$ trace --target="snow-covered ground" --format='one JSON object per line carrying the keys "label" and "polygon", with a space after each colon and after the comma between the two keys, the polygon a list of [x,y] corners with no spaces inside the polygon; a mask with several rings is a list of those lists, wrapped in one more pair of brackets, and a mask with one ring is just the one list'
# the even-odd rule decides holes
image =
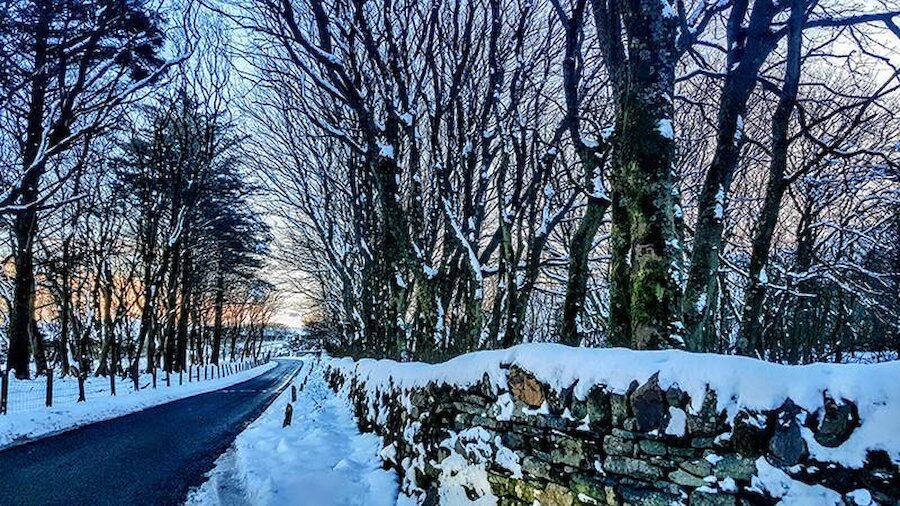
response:
{"label": "snow-covered ground", "polygon": [[[232,447],[218,460],[207,481],[189,495],[187,505],[228,505],[390,506],[396,503],[398,485],[395,473],[384,469],[379,454],[382,448],[381,439],[373,434],[360,434],[348,402],[340,396],[335,396],[324,382],[319,365],[311,358],[305,360],[304,368],[293,382],[298,388],[298,400],[293,405],[293,424],[282,429],[286,405],[291,401],[291,389],[287,388],[271,406],[238,437]],[[305,387],[300,389],[307,376]]]}
{"label": "snow-covered ground", "polygon": [[[130,382],[119,382],[116,396],[109,395],[109,384],[107,378],[91,378],[85,384],[87,401],[82,403],[66,402],[55,403],[54,407],[32,406],[19,411],[12,410],[8,415],[0,415],[0,448],[26,440],[30,440],[71,429],[90,423],[108,419],[180,399],[220,389],[253,378],[276,366],[271,362],[260,366],[219,378],[189,382],[185,378],[180,386],[176,375],[171,378],[171,386],[166,387],[164,376],[158,376],[158,389],[145,388],[135,392]],[[54,388],[69,392],[74,377],[58,381]],[[30,382],[43,393],[43,380]],[[147,375],[138,383],[144,388],[151,379]],[[10,390],[21,387],[13,379]]]}
{"label": "snow-covered ground", "polygon": [[[18,380],[11,374],[9,379],[7,412],[11,414],[35,410],[44,410],[46,406],[47,380],[46,375],[27,380]],[[174,373],[169,378],[161,368],[157,368],[157,388],[162,388],[201,381],[207,381],[234,374],[248,366],[251,361],[223,361],[219,366],[209,365],[199,367],[191,366],[181,374]],[[79,395],[78,379],[75,375],[62,376],[56,370],[52,389],[53,407],[60,407],[77,404]],[[146,363],[142,361],[137,391],[131,378],[123,380],[116,376],[116,396],[126,396],[138,393],[143,395],[145,390],[153,388],[153,376],[146,371]],[[111,386],[109,377],[89,374],[84,382],[85,402],[92,402],[99,398],[105,398],[111,395]]]}

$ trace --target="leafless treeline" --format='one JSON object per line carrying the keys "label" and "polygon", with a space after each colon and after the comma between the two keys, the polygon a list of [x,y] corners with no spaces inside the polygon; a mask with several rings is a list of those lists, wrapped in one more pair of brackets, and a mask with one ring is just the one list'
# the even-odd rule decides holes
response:
{"label": "leafless treeline", "polygon": [[257,192],[242,163],[241,138],[234,130],[221,89],[227,76],[214,59],[192,52],[202,35],[195,24],[197,12],[190,4],[136,0],[23,0],[0,2],[0,161],[2,165],[0,207],[3,224],[2,316],[6,325],[0,350],[7,360],[4,369],[27,378],[33,362],[39,375],[53,367],[63,374],[135,374],[143,367],[180,371],[192,364],[219,362],[221,353],[259,353],[262,333],[275,308],[273,287],[260,278],[261,256],[265,254],[269,232],[250,203]]}
{"label": "leafless treeline", "polygon": [[[457,0],[205,0],[199,5],[144,0],[5,1],[0,16],[1,213],[5,224],[8,363],[23,376],[29,362],[80,366],[99,358],[100,370],[133,368],[143,357],[177,370],[190,361],[217,359],[224,342],[254,336],[271,315],[273,289],[258,276],[268,234],[250,201],[265,203],[277,228],[276,254],[335,347],[358,354],[430,358],[533,340],[742,353],[791,362],[832,359],[860,350],[897,352],[900,341],[900,192],[898,11],[889,2],[841,0]],[[228,322],[245,322],[257,330],[242,332]],[[198,30],[193,22],[200,11],[209,24]]]}
{"label": "leafless treeline", "polygon": [[271,187],[286,241],[279,254],[298,272],[296,287],[312,301],[337,347],[362,353],[425,358],[534,340],[736,352],[795,362],[834,358],[859,349],[897,350],[900,272],[898,137],[898,11],[888,3],[802,0],[643,1],[633,0],[291,0],[235,1],[210,4],[237,29],[244,73],[253,83],[246,109],[254,118],[254,163]]}

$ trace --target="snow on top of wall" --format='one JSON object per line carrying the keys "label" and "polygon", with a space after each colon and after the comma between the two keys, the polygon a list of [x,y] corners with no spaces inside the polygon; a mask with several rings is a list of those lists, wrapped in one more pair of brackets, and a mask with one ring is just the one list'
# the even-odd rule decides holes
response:
{"label": "snow on top of wall", "polygon": [[618,348],[600,349],[574,348],[558,344],[530,343],[503,350],[470,353],[440,364],[402,363],[389,360],[364,359],[357,362],[347,359],[334,359],[331,365],[363,379],[369,392],[391,385],[404,391],[431,383],[452,384],[463,388],[478,384],[486,373],[494,387],[506,387],[505,366],[515,365],[533,373],[537,379],[558,391],[573,385],[576,397],[583,399],[594,385],[603,385],[613,393],[626,393],[632,381],[644,382],[657,372],[662,389],[675,385],[690,395],[694,413],[700,410],[708,384],[717,394],[718,409],[726,411],[730,421],[741,409],[757,411],[778,409],[787,398],[811,413],[822,410],[825,391],[831,398],[852,400],[857,406],[861,423],[847,442],[836,448],[821,447],[806,428],[804,435],[812,457],[850,467],[862,467],[869,449],[884,449],[895,462],[900,462],[900,361],[877,364],[815,364],[794,366],[771,363],[745,357],[695,353],[674,350],[658,351],[640,351]]}

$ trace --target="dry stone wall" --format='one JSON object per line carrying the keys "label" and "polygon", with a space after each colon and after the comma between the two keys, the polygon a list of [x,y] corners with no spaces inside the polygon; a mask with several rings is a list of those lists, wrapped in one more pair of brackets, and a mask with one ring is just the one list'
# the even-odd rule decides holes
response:
{"label": "dry stone wall", "polygon": [[742,410],[731,416],[717,410],[717,391],[708,387],[700,409],[677,385],[661,388],[657,374],[642,383],[634,380],[625,392],[615,392],[598,383],[579,399],[573,388],[555,390],[524,368],[502,364],[505,388],[485,375],[483,381],[465,388],[436,381],[412,388],[400,388],[391,380],[374,385],[346,365],[325,369],[330,386],[350,398],[362,431],[378,433],[384,440],[383,460],[401,474],[403,492],[426,504],[499,503],[513,505],[660,505],[683,504],[707,506],[765,505],[805,501],[809,504],[900,504],[900,469],[885,450],[870,450],[864,465],[853,469],[811,458],[804,432],[825,448],[840,447],[861,424],[854,401],[823,396],[821,408],[810,413],[787,398],[777,409],[754,411]]}

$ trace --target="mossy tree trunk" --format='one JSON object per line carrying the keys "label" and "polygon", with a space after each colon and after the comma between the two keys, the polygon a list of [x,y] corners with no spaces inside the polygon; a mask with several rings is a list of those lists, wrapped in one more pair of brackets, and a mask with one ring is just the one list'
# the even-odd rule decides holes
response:
{"label": "mossy tree trunk", "polygon": [[676,277],[680,248],[675,224],[674,171],[675,141],[672,121],[676,55],[675,41],[677,15],[668,3],[655,0],[626,0],[619,6],[627,44],[627,55],[616,70],[620,75],[616,80],[620,82],[617,95],[618,106],[615,132],[613,136],[612,179],[614,198],[613,221],[613,249],[611,293],[612,304],[609,340],[611,344],[628,344],[637,349],[656,349],[680,344],[681,322],[680,289]]}

